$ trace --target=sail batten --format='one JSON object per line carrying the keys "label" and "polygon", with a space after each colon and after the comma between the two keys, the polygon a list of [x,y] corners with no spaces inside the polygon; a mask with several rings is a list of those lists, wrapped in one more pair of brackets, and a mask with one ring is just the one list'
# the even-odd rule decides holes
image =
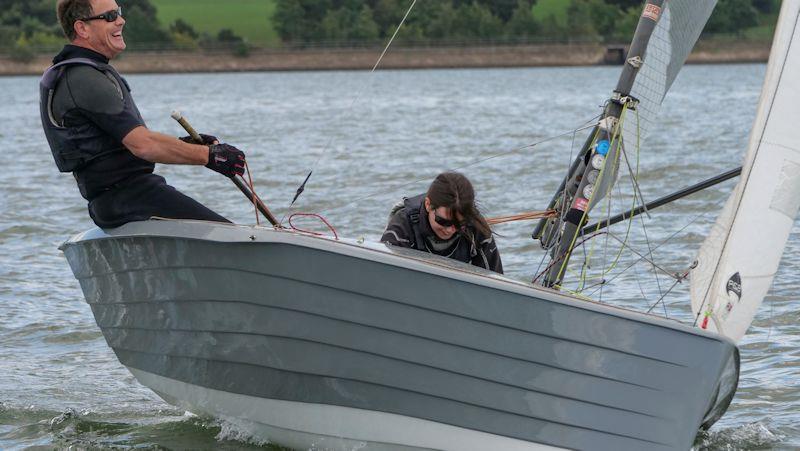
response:
{"label": "sail batten", "polygon": [[796,126],[800,109],[800,90],[797,84],[800,79],[800,30],[797,25],[800,14],[800,0],[791,0],[783,2],[757,115],[744,161],[741,179],[731,195],[698,254],[698,264],[692,272],[691,293],[693,310],[701,327],[716,331],[738,341],[747,330],[771,285],[787,240],[800,206],[800,129]]}

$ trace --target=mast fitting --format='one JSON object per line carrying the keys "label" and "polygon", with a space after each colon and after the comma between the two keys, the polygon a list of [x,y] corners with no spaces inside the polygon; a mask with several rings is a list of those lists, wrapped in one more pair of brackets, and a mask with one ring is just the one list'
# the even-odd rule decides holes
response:
{"label": "mast fitting", "polygon": [[626,60],[629,65],[637,69],[638,69],[642,66],[644,62],[642,58],[640,56],[636,55],[636,56],[631,57]]}
{"label": "mast fitting", "polygon": [[621,106],[627,105],[628,109],[635,110],[639,103],[639,99],[636,98],[630,95],[623,95],[622,93],[615,91],[612,96],[611,99],[612,102]]}
{"label": "mast fitting", "polygon": [[605,131],[610,131],[614,129],[618,122],[618,118],[611,116],[606,116],[598,122],[598,126]]}

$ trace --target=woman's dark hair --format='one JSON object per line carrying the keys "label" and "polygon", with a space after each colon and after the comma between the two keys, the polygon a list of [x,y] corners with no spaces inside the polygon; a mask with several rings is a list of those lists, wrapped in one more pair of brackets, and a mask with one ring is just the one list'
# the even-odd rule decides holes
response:
{"label": "woman's dark hair", "polygon": [[75,22],[81,19],[92,15],[92,9],[91,0],[59,0],[57,4],[57,17],[64,33],[68,40],[73,41],[77,36],[74,27]]}
{"label": "woman's dark hair", "polygon": [[432,209],[443,207],[449,210],[451,217],[459,215],[464,218],[464,221],[474,226],[477,231],[487,237],[491,236],[492,232],[489,224],[479,211],[475,203],[475,196],[472,184],[463,174],[456,172],[446,172],[438,175],[429,187],[427,194]]}

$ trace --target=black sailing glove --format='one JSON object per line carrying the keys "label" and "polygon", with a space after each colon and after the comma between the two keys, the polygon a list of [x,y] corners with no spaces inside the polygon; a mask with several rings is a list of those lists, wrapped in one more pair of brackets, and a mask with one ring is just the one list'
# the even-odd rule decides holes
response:
{"label": "black sailing glove", "polygon": [[193,144],[212,145],[218,143],[218,138],[214,136],[210,135],[203,134],[199,134],[202,140],[202,143],[198,143],[190,136],[186,136],[178,138],[185,143]]}
{"label": "black sailing glove", "polygon": [[209,145],[209,159],[206,167],[231,178],[236,175],[244,175],[245,156],[243,152],[233,146],[224,143],[222,144]]}

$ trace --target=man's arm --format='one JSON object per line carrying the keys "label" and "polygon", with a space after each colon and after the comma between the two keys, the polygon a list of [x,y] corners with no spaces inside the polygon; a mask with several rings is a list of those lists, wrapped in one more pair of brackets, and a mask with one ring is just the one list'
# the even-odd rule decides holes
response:
{"label": "man's arm", "polygon": [[139,126],[130,131],[122,140],[125,147],[138,157],[154,163],[201,165],[207,165],[209,160],[209,147],[204,145],[189,144],[171,136],[152,131],[143,126]]}

